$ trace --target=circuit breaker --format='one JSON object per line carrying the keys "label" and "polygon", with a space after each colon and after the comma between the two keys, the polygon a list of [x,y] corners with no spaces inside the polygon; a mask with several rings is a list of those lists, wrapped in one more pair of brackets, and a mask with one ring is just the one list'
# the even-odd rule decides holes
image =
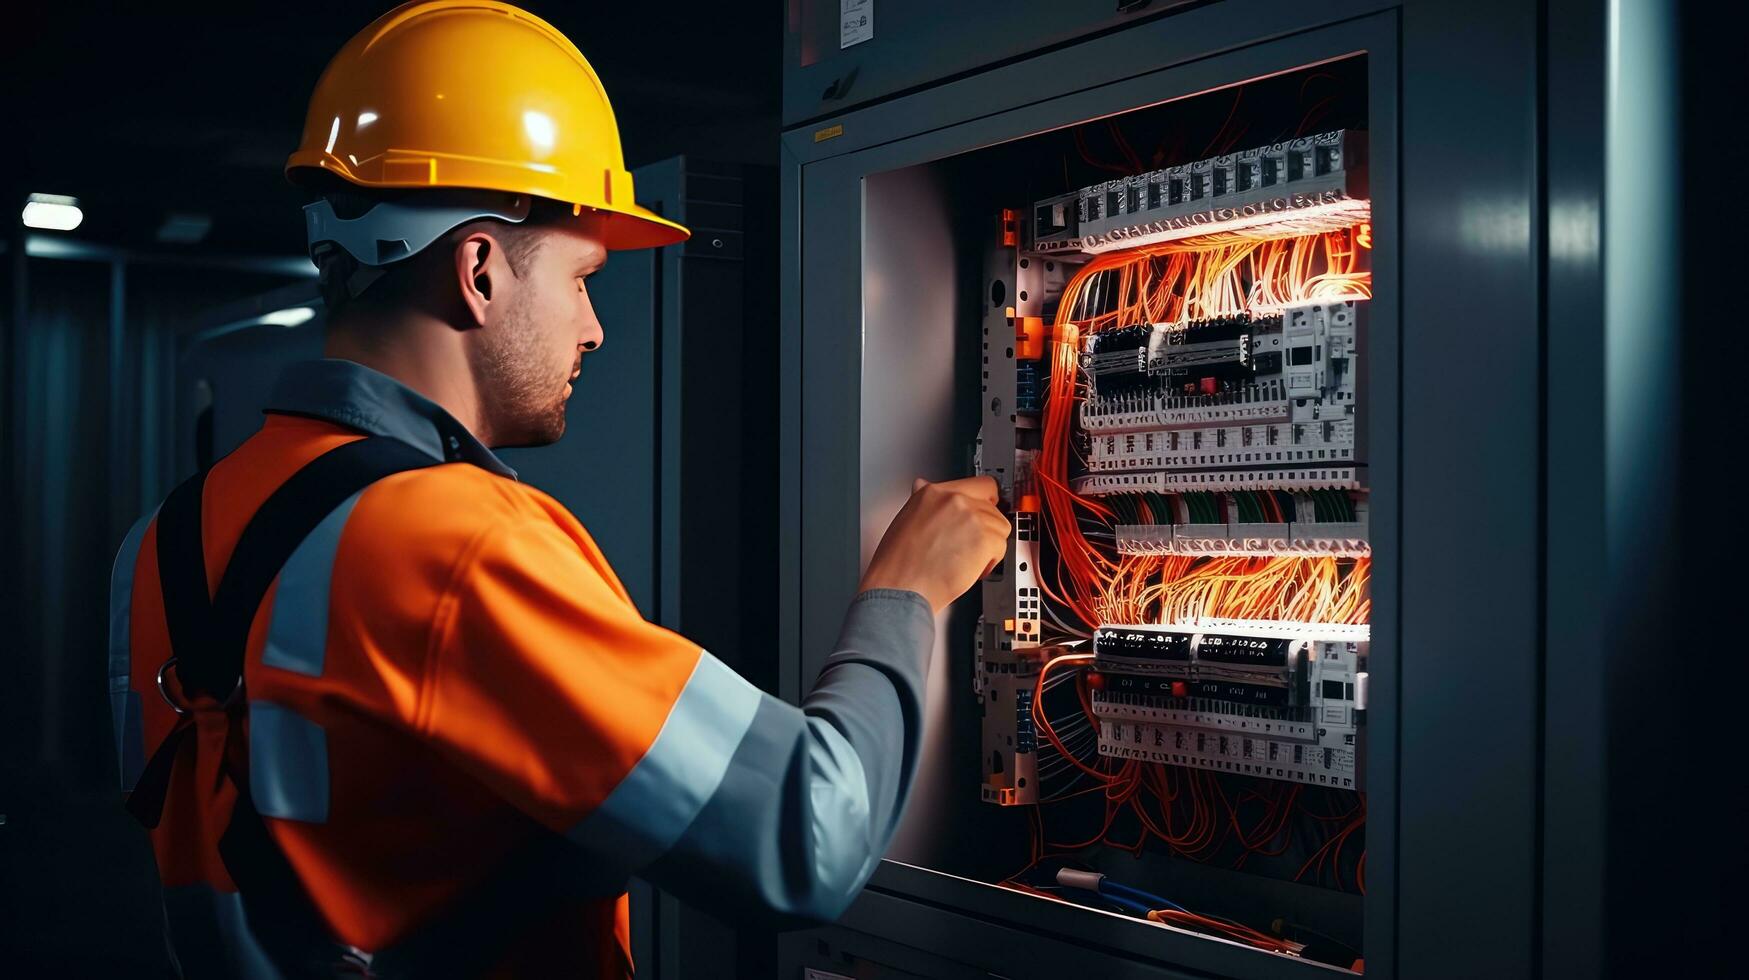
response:
{"label": "circuit breaker", "polygon": [[[1261,865],[1291,881],[1316,880],[1341,891],[1363,887],[1370,594],[1367,374],[1372,234],[1365,128],[1346,127],[1294,134],[1002,206],[989,215],[982,271],[991,291],[980,321],[980,420],[975,467],[998,482],[1015,526],[1003,564],[983,583],[971,688],[981,711],[980,799],[991,806],[1036,808],[1035,827],[1077,807],[1105,813],[1101,830],[1078,845],[1110,844],[1118,835],[1181,860]],[[1348,952],[1161,898],[1141,901],[1152,919],[1291,956],[1350,966]],[[1033,865],[1005,883],[1074,899],[1088,890],[1073,851],[1035,832]],[[1122,887],[1171,891],[1140,869]],[[1291,875],[1283,857],[1305,860]]]}

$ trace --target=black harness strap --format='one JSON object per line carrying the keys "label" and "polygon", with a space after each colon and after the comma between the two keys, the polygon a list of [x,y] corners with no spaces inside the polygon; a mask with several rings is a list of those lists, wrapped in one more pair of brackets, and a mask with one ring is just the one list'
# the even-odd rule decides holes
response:
{"label": "black harness strap", "polygon": [[[231,695],[241,692],[244,656],[250,626],[272,581],[300,543],[341,503],[385,476],[441,462],[400,441],[371,436],[331,450],[299,470],[268,498],[245,527],[217,589],[209,593],[200,518],[205,471],[178,486],[159,511],[157,541],[158,565],[175,673],[185,700],[204,693],[223,700],[231,737],[237,733],[247,701]],[[313,903],[253,805],[242,742],[228,737],[220,769],[238,793],[230,821],[219,843],[219,854],[245,901],[252,930],[282,968],[312,975],[331,973],[333,964],[345,955],[328,934]],[[193,713],[184,705],[180,721],[153,755],[128,801],[128,809],[147,827],[157,827],[175,760],[193,727]]]}
{"label": "black harness strap", "polygon": [[206,634],[211,616],[212,600],[202,544],[202,500],[207,471],[203,470],[186,480],[173,491],[160,508],[157,520],[157,566],[168,630],[172,639],[191,649],[207,646]]}
{"label": "black harness strap", "polygon": [[[380,977],[462,976],[483,973],[523,927],[523,911],[616,895],[624,890],[624,878],[596,865],[565,837],[540,828],[491,875],[390,949],[379,953],[367,968],[332,937],[310,897],[253,804],[248,777],[246,748],[237,734],[247,703],[240,686],[249,629],[269,586],[298,545],[329,514],[349,497],[388,475],[440,462],[404,443],[374,436],[334,449],[301,468],[266,500],[247,524],[216,590],[209,590],[201,528],[201,499],[206,473],[197,474],[176,489],[159,510],[157,540],[158,564],[176,677],[185,699],[203,694],[222,700],[230,722],[221,773],[235,785],[237,797],[218,852],[243,897],[250,930],[281,970],[296,978],[368,973]],[[193,727],[193,712],[185,714],[152,757],[128,801],[129,810],[148,828],[158,825],[174,762]]]}
{"label": "black harness strap", "polygon": [[194,636],[195,648],[186,654],[172,632],[172,643],[178,657],[178,674],[185,688],[227,698],[241,676],[249,629],[267,590],[291,554],[325,517],[348,498],[388,475],[437,464],[437,460],[399,440],[375,436],[351,442],[322,455],[295,473],[263,503],[246,525],[211,601],[211,636]]}
{"label": "black harness strap", "polygon": [[[161,505],[157,519],[157,565],[167,626],[172,638],[187,637],[183,645],[191,649],[203,645],[211,614],[211,601],[201,542],[201,502],[207,471],[200,471],[178,486]],[[184,714],[148,761],[127,801],[127,809],[148,829],[158,827],[173,765],[193,728],[191,717]],[[192,537],[194,548],[186,546]]]}

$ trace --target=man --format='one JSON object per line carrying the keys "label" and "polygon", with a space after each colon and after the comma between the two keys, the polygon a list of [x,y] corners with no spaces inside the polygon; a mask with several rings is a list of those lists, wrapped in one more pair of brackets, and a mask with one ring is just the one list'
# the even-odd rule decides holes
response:
{"label": "man", "polygon": [[152,828],[174,952],[188,975],[629,976],[624,884],[634,874],[716,910],[757,910],[802,921],[834,918],[863,885],[890,839],[915,768],[933,616],[998,561],[1009,531],[988,479],[917,485],[870,562],[834,653],[799,709],[761,693],[686,639],[643,621],[586,531],[557,502],[517,481],[489,448],[555,441],[582,358],[603,344],[586,285],[613,250],[678,242],[686,230],[635,205],[608,102],[587,62],[559,32],[517,8],[484,0],[435,0],[390,11],[342,49],[319,82],[289,175],[320,194],[305,214],[331,320],[325,360],[287,369],[261,430],[231,455],[180,488],[128,538],[115,565],[110,683],[130,810]]}

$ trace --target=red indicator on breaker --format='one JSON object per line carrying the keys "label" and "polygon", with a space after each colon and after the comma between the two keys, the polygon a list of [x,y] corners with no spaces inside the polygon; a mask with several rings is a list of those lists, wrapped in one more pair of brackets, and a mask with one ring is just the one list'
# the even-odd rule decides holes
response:
{"label": "red indicator on breaker", "polygon": [[1016,332],[1015,357],[1021,360],[1038,360],[1044,356],[1046,328],[1042,317],[1034,316],[1021,316],[1015,320]]}
{"label": "red indicator on breaker", "polygon": [[1186,682],[1180,681],[1173,681],[1171,684],[1171,696],[1177,698],[1184,698],[1188,696],[1188,686]]}
{"label": "red indicator on breaker", "polygon": [[1212,377],[1206,377],[1199,380],[1199,389],[1202,394],[1209,395],[1215,394],[1217,390],[1217,379]]}

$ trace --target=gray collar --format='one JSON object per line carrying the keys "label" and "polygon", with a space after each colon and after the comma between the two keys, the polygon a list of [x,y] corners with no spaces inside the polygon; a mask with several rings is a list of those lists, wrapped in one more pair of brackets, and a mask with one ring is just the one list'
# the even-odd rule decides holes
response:
{"label": "gray collar", "polygon": [[281,373],[264,411],[328,420],[369,434],[399,439],[440,460],[466,462],[514,480],[517,474],[443,408],[392,377],[352,361],[337,359],[322,359],[291,364]]}

